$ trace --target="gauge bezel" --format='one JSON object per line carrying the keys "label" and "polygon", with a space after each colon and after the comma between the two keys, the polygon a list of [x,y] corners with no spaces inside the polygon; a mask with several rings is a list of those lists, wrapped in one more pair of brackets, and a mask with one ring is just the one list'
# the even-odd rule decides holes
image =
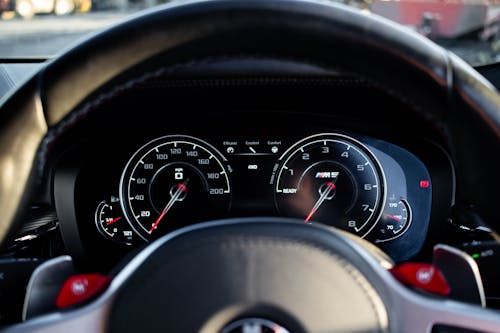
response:
{"label": "gauge bezel", "polygon": [[376,176],[378,176],[381,186],[379,187],[380,194],[375,205],[374,211],[365,223],[372,223],[362,234],[357,234],[359,237],[364,238],[375,228],[382,215],[386,200],[386,186],[387,186],[385,174],[380,162],[376,156],[365,144],[349,135],[335,132],[327,132],[325,133],[320,133],[308,136],[292,144],[278,159],[275,169],[276,171],[271,182],[274,183],[274,198],[276,209],[280,212],[277,195],[278,195],[278,188],[280,181],[281,175],[287,163],[295,154],[300,148],[316,142],[321,141],[321,139],[343,141],[350,143],[354,147],[364,153],[372,163]]}
{"label": "gauge bezel", "polygon": [[130,203],[125,197],[125,193],[130,193],[130,178],[134,173],[140,161],[152,151],[161,146],[167,145],[175,141],[194,145],[199,147],[214,157],[219,166],[224,172],[226,185],[228,190],[224,193],[229,195],[227,211],[230,210],[232,199],[232,188],[231,181],[229,176],[230,168],[227,164],[228,162],[225,156],[216,148],[208,142],[197,137],[180,134],[175,134],[158,137],[149,141],[136,150],[134,154],[129,158],[123,170],[120,178],[119,189],[120,205],[124,213],[124,217],[137,235],[146,242],[152,241],[151,233],[144,230],[140,222],[136,221],[129,207]]}
{"label": "gauge bezel", "polygon": [[[409,229],[410,226],[412,222],[412,211],[411,207],[409,203],[406,199],[401,199],[397,202],[402,202],[405,207],[407,211],[407,221],[401,232],[388,239],[378,239],[378,238],[374,240],[374,243],[383,243],[391,241],[396,239],[400,237],[406,233]],[[376,224],[377,226],[380,221],[380,217]],[[382,215],[384,210],[385,209],[382,209]],[[385,203],[384,206],[385,208]]]}
{"label": "gauge bezel", "polygon": [[96,227],[101,235],[107,239],[115,241],[111,235],[104,229],[98,216],[99,214],[107,203],[106,200],[103,200],[99,202],[95,211],[94,216]]}
{"label": "gauge bezel", "polygon": [[[95,211],[94,216],[95,224],[97,229],[101,235],[105,238],[118,244],[127,245],[132,245],[133,243],[133,238],[134,236],[132,235],[130,240],[120,240],[116,238],[112,235],[107,232],[101,222],[99,218],[99,213],[103,210],[105,205],[110,206],[112,205],[106,201],[108,200],[101,200],[98,204]],[[128,226],[129,224],[128,222],[125,218],[125,216],[121,217],[124,218],[127,223]],[[131,229],[134,234],[135,230]],[[121,210],[121,203],[119,203],[120,207]]]}

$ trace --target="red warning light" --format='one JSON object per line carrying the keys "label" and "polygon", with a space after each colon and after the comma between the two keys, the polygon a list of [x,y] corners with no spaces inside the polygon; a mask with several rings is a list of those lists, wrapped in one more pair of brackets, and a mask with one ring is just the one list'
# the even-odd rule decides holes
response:
{"label": "red warning light", "polygon": [[428,188],[430,186],[430,182],[427,180],[421,180],[420,183],[420,187],[426,189],[424,188]]}

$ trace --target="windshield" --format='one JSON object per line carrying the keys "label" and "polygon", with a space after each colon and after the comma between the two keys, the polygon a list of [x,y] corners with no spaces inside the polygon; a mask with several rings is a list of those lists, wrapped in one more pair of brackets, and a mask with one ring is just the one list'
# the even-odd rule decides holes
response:
{"label": "windshield", "polygon": [[[0,0],[0,59],[22,59],[26,58],[45,59],[53,57],[85,35],[119,21],[136,12],[160,4],[159,0]],[[426,0],[345,0],[342,2],[360,10],[382,16],[402,24],[424,35],[458,55],[474,66],[484,65],[500,61],[500,0]]]}

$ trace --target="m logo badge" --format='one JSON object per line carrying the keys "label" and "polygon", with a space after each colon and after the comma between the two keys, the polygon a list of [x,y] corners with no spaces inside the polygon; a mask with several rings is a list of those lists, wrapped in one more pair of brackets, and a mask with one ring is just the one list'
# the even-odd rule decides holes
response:
{"label": "m logo badge", "polygon": [[220,333],[289,333],[289,331],[277,324],[271,321],[265,319],[255,318],[245,318],[234,322],[226,326]]}

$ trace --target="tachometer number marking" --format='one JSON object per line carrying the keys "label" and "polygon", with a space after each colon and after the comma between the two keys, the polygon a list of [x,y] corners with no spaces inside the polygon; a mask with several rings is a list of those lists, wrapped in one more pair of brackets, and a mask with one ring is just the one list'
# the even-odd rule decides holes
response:
{"label": "tachometer number marking", "polygon": [[354,233],[364,237],[374,226],[380,215],[385,196],[385,179],[380,165],[368,148],[358,141],[345,135],[331,133],[317,135],[301,140],[284,153],[280,159],[281,165],[278,169],[274,180],[276,205],[281,214],[289,216],[302,217],[306,222],[315,221],[331,225]]}

